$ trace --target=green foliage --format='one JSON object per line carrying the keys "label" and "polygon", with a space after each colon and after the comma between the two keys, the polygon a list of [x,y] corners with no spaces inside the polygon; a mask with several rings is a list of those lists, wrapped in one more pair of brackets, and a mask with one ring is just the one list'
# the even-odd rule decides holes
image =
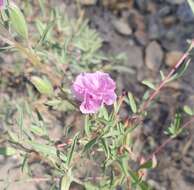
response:
{"label": "green foliage", "polygon": [[42,79],[38,77],[34,76],[31,78],[31,81],[33,84],[41,94],[50,95],[52,95],[54,92],[52,85],[49,80],[45,77]]}
{"label": "green foliage", "polygon": [[150,88],[151,89],[155,90],[155,88],[154,84],[153,84],[149,81],[148,80],[144,80],[143,82],[142,80],[142,84],[143,84]]}
{"label": "green foliage", "polygon": [[172,122],[170,126],[165,132],[165,133],[169,135],[173,138],[174,138],[179,135],[182,131],[183,129],[182,130],[181,125],[182,121],[181,114],[176,114],[174,121]]}
{"label": "green foliage", "polygon": [[189,115],[192,116],[194,115],[194,111],[187,105],[186,104],[183,108],[184,112]]}
{"label": "green foliage", "polygon": [[25,39],[28,39],[28,29],[25,18],[23,14],[20,9],[16,6],[16,4],[11,3],[9,7],[9,14],[11,23],[13,27],[18,34]]}
{"label": "green foliage", "polygon": [[[16,155],[20,161],[22,171],[31,177],[33,173],[30,161],[32,153],[40,159],[40,164],[46,165],[49,170],[49,179],[56,179],[52,183],[60,180],[60,190],[68,190],[72,182],[78,183],[88,190],[105,190],[109,189],[114,190],[118,187],[145,190],[151,189],[141,176],[141,172],[147,170],[155,168],[157,164],[155,155],[148,161],[141,163],[138,158],[140,156],[135,149],[135,140],[134,135],[136,130],[143,125],[143,121],[146,116],[146,109],[141,113],[139,99],[130,92],[119,97],[113,107],[107,108],[103,105],[98,113],[89,115],[81,116],[78,113],[79,106],[72,95],[70,88],[76,73],[99,70],[112,71],[130,73],[134,73],[131,69],[121,64],[126,57],[122,54],[114,56],[104,54],[101,50],[103,42],[98,33],[90,28],[87,20],[83,19],[81,15],[79,19],[71,19],[63,12],[58,8],[49,8],[47,0],[39,0],[41,13],[34,18],[32,16],[32,21],[27,26],[26,19],[21,10],[15,5],[11,4],[7,13],[3,12],[1,23],[1,30],[0,37],[8,45],[0,49],[4,54],[7,50],[15,56],[17,50],[25,56],[25,60],[19,56],[17,76],[14,72],[14,78],[21,75],[24,76],[28,82],[22,90],[26,92],[25,101],[19,98],[11,101],[8,97],[5,101],[0,99],[0,118],[3,122],[6,128],[2,135],[4,139],[3,143],[0,149],[0,154],[7,157]],[[182,76],[188,67],[190,59],[179,67],[173,70],[171,77],[167,78],[161,70],[161,79],[165,84]],[[182,131],[181,125],[182,121],[181,115],[177,114],[166,132],[172,138],[177,137]],[[149,81],[145,80],[141,83],[149,88],[144,95],[143,100],[148,102],[150,95],[150,91],[158,92],[157,86]],[[91,171],[83,174],[79,171],[80,163],[84,163],[84,170],[89,169],[90,164],[98,167],[95,178],[91,175]],[[53,138],[51,134],[54,127],[58,127],[56,120],[60,122],[60,126],[63,130],[60,139]],[[26,13],[30,9],[33,13],[33,8],[29,1],[25,1],[25,5],[21,3],[22,10]],[[188,106],[184,106],[184,112],[193,117],[193,110]],[[125,119],[122,110],[126,105],[130,107],[130,111]],[[10,24],[16,33],[25,40],[16,39],[14,33],[9,33],[10,29]],[[6,88],[9,81],[3,81],[0,88]],[[28,26],[38,32],[28,34]],[[53,184],[51,190],[57,189],[57,185]],[[133,166],[137,166],[135,170]],[[40,96],[37,91],[42,95]]]}

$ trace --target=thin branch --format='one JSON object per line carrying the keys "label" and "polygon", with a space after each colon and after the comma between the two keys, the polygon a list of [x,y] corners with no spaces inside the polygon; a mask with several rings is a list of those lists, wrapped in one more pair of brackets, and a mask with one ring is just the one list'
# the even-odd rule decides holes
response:
{"label": "thin branch", "polygon": [[189,55],[190,51],[193,49],[194,45],[194,41],[192,41],[190,47],[188,49],[182,56],[179,60],[170,71],[167,76],[163,79],[156,89],[151,93],[147,100],[148,101],[145,101],[139,111],[141,113],[145,111],[149,106],[152,100],[156,98],[156,97],[159,93],[161,90],[173,75],[177,70],[177,69],[181,67],[185,60]]}

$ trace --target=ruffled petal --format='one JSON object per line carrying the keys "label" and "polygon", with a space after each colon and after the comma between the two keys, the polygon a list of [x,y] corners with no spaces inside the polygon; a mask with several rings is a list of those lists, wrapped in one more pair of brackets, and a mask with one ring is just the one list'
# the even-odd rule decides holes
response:
{"label": "ruffled petal", "polygon": [[102,104],[102,100],[98,99],[96,99],[92,94],[88,94],[88,92],[85,96],[84,100],[80,106],[80,109],[82,113],[87,114],[92,113],[96,113],[100,108]]}
{"label": "ruffled petal", "polygon": [[77,76],[74,83],[73,82],[72,89],[73,93],[78,100],[83,101],[84,99],[86,89],[84,85],[84,76],[85,75],[81,74]]}
{"label": "ruffled petal", "polygon": [[103,96],[103,102],[107,105],[111,105],[116,101],[117,95],[113,92],[115,91],[108,93]]}

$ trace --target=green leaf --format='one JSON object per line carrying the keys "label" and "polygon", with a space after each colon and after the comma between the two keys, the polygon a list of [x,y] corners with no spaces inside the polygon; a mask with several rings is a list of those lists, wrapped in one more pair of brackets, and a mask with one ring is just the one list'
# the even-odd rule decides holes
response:
{"label": "green leaf", "polygon": [[135,113],[137,112],[137,108],[135,100],[133,95],[131,95],[133,94],[129,92],[128,94],[129,102],[131,108],[134,114]]}
{"label": "green leaf", "polygon": [[160,71],[161,79],[164,80],[165,79],[165,75],[164,75],[163,71]]}
{"label": "green leaf", "polygon": [[192,0],[187,0],[188,3],[194,15],[194,1]]}
{"label": "green leaf", "polygon": [[190,59],[188,60],[179,67],[176,72],[168,81],[169,82],[174,81],[172,80],[176,80],[182,76],[183,76],[183,75],[187,69],[189,65],[191,60]]}
{"label": "green leaf", "polygon": [[143,84],[152,89],[155,90],[155,88],[154,84],[153,84],[149,81],[148,80],[144,80],[143,82],[142,80],[142,84]]}
{"label": "green leaf", "polygon": [[106,140],[107,139],[101,139],[104,150],[107,158],[108,160],[110,156],[110,152],[108,144]]}
{"label": "green leaf", "polygon": [[26,154],[23,159],[23,161],[21,167],[22,172],[26,174],[29,174],[30,170],[28,163],[28,154]]}
{"label": "green leaf", "polygon": [[57,154],[57,149],[54,147],[50,145],[46,145],[42,143],[43,144],[39,143],[38,143],[34,141],[27,141],[28,144],[31,145],[34,150],[44,155],[45,156],[49,156],[58,157]]}
{"label": "green leaf", "polygon": [[28,29],[25,18],[22,12],[21,11],[15,4],[11,3],[9,7],[9,10],[10,20],[13,27],[18,34],[25,39],[28,39]]}
{"label": "green leaf", "polygon": [[185,105],[183,108],[184,112],[191,116],[193,116],[194,115],[193,111],[189,106]]}
{"label": "green leaf", "polygon": [[151,160],[148,161],[141,165],[139,169],[152,169],[156,167],[157,165],[157,161],[155,156],[153,156]]}
{"label": "green leaf", "polygon": [[53,87],[49,80],[45,77],[43,79],[39,77],[35,76],[34,75],[31,79],[31,81],[32,83],[41,94],[49,95],[53,95],[54,92]]}
{"label": "green leaf", "polygon": [[67,174],[62,177],[60,185],[60,190],[69,190],[70,188],[70,186],[73,180],[73,178],[71,174],[71,171],[68,171]]}
{"label": "green leaf", "polygon": [[43,136],[47,134],[46,131],[39,126],[35,125],[31,125],[30,129],[34,134],[39,136]]}
{"label": "green leaf", "polygon": [[54,21],[51,22],[47,24],[47,25],[43,23],[39,20],[37,20],[36,23],[37,28],[41,36],[40,40],[39,40],[38,44],[40,44],[45,41],[50,39],[51,37],[51,30],[53,26],[55,23]]}
{"label": "green leaf", "polygon": [[0,147],[0,155],[7,156],[11,156],[15,155],[17,151],[15,151],[17,150],[11,147]]}
{"label": "green leaf", "polygon": [[90,124],[89,115],[86,115],[85,118],[84,130],[86,135],[89,136],[90,134]]}
{"label": "green leaf", "polygon": [[90,141],[85,145],[83,153],[84,152],[85,152],[92,148],[96,143],[98,138],[99,137],[96,137]]}
{"label": "green leaf", "polygon": [[78,140],[78,137],[79,133],[77,133],[73,139],[73,142],[71,146],[70,151],[67,158],[67,165],[69,166],[71,162],[73,155],[73,154],[75,150],[76,145]]}
{"label": "green leaf", "polygon": [[8,130],[8,135],[9,133],[10,139],[14,142],[18,142],[19,140],[18,136],[15,134],[17,133],[15,133],[10,130]]}
{"label": "green leaf", "polygon": [[101,117],[108,121],[109,119],[109,115],[107,109],[103,106],[102,106],[99,112],[99,117]]}

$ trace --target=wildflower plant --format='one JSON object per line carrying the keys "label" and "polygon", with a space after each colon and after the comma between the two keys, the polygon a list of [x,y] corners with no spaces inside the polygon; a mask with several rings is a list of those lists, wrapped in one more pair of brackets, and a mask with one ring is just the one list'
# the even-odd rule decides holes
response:
{"label": "wildflower plant", "polygon": [[[90,29],[82,17],[77,20],[72,20],[63,15],[57,8],[49,9],[50,15],[46,17],[48,13],[44,1],[40,1],[40,8],[43,19],[35,19],[35,23],[31,29],[21,9],[14,2],[9,1],[6,8],[1,13],[0,39],[4,44],[0,51],[21,55],[23,61],[19,66],[18,73],[23,74],[28,83],[25,87],[26,95],[25,99],[19,98],[15,101],[5,96],[0,114],[5,126],[3,133],[3,143],[0,149],[0,154],[7,157],[14,156],[20,161],[22,173],[27,174],[32,181],[37,182],[45,181],[49,183],[52,189],[68,190],[73,182],[89,190],[115,189],[121,187],[128,189],[137,189],[146,190],[151,189],[145,181],[146,171],[157,167],[157,154],[169,143],[187,128],[194,120],[194,111],[187,105],[183,109],[192,119],[182,125],[181,115],[177,113],[166,133],[169,136],[166,141],[157,148],[148,156],[142,155],[134,148],[135,140],[134,135],[139,128],[143,127],[143,121],[148,111],[150,105],[155,99],[166,84],[181,77],[190,64],[190,55],[194,45],[194,41],[190,41],[188,49],[167,75],[161,72],[161,81],[157,86],[147,81],[142,82],[148,89],[141,101],[130,92],[125,92],[121,94],[116,94],[116,82],[108,72],[115,67],[108,63],[109,57],[100,52],[102,41],[96,32]],[[55,122],[50,122],[49,117],[59,113],[63,116],[79,114],[79,128],[69,125],[63,126],[65,130],[60,140],[53,139],[50,134],[55,126]],[[49,170],[49,175],[37,176],[33,170],[31,161],[35,156],[41,164]],[[122,118],[120,112],[124,105],[130,106],[130,113],[127,118]],[[27,2],[23,5],[28,11],[32,10],[31,4]],[[35,35],[31,34],[30,30],[36,30]],[[82,172],[80,172],[81,165],[84,166]],[[6,116],[9,112],[13,113],[8,115],[9,121]],[[1,89],[5,82],[1,82]],[[7,180],[10,184],[15,182]]]}

